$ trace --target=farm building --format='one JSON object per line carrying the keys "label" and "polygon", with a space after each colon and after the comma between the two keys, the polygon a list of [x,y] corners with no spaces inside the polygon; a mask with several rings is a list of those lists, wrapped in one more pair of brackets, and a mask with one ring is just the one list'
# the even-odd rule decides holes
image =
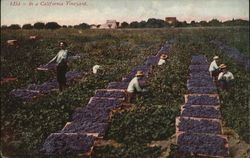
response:
{"label": "farm building", "polygon": [[172,23],[177,21],[177,18],[175,17],[167,17],[166,16],[165,21],[171,24]]}
{"label": "farm building", "polygon": [[114,29],[119,27],[119,22],[118,22],[115,20],[107,20],[105,24],[100,25],[100,27],[96,27],[97,30],[98,28],[101,29]]}

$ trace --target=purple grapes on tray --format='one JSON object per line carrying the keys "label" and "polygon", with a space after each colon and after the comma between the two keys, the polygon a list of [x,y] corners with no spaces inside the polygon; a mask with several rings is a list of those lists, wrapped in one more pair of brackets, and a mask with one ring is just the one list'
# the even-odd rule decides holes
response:
{"label": "purple grapes on tray", "polygon": [[212,118],[219,119],[221,118],[221,114],[219,110],[219,108],[211,107],[197,106],[199,107],[187,106],[182,110],[181,116],[190,117],[207,118]]}
{"label": "purple grapes on tray", "polygon": [[49,135],[45,141],[41,150],[42,153],[49,154],[54,154],[61,153],[67,151],[78,151],[82,153],[85,153],[90,151],[94,144],[96,137],[92,136],[89,136],[85,134],[77,133],[53,133]]}
{"label": "purple grapes on tray", "polygon": [[106,130],[108,125],[107,123],[102,123],[87,121],[75,121],[71,122],[68,122],[65,126],[60,132],[63,133],[95,133],[99,135],[97,136],[104,136]]}
{"label": "purple grapes on tray", "polygon": [[96,109],[85,108],[81,109],[83,108],[77,108],[79,109],[75,109],[74,113],[72,115],[72,120],[75,121],[81,121],[98,122],[106,122],[110,120],[110,111],[100,108]]}
{"label": "purple grapes on tray", "polygon": [[229,153],[227,145],[227,139],[219,135],[212,135],[189,133],[183,133],[179,135],[178,134],[177,140],[178,152],[186,154],[199,154],[211,156],[226,156],[230,155],[227,153]]}
{"label": "purple grapes on tray", "polygon": [[201,119],[197,120],[197,118],[190,118],[182,117],[178,117],[177,120],[179,123],[177,125],[179,131],[187,132],[192,133],[205,133],[218,134],[222,134],[221,123],[216,119],[210,120],[212,119]]}

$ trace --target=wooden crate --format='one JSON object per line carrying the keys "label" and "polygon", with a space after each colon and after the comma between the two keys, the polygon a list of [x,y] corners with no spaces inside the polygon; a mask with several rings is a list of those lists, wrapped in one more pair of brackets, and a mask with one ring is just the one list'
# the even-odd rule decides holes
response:
{"label": "wooden crate", "polygon": [[176,127],[176,133],[181,132],[190,132],[194,133],[196,132],[188,131],[181,131],[179,128],[180,122],[181,124],[180,120],[181,118],[189,120],[189,119],[191,120],[195,120],[200,121],[205,120],[214,122],[218,123],[221,129],[220,133],[216,133],[218,134],[222,134],[223,133],[222,128],[222,121],[219,119],[204,118],[191,117],[187,117],[181,116],[180,117],[176,117],[176,125],[175,123]]}

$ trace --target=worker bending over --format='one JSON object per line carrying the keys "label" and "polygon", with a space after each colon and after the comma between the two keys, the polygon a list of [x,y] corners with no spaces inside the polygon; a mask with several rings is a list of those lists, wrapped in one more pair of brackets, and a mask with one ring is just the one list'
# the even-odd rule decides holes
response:
{"label": "worker bending over", "polygon": [[219,67],[221,68],[222,72],[220,72],[218,78],[219,84],[221,89],[224,90],[228,91],[232,85],[232,81],[234,80],[234,77],[232,73],[228,71],[227,66],[228,65],[222,64]]}

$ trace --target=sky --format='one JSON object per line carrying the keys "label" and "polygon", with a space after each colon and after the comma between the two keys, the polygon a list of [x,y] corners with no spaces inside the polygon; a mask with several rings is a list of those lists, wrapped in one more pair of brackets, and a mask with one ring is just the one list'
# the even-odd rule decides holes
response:
{"label": "sky", "polygon": [[[125,21],[129,23],[133,21],[140,21],[144,20],[146,21],[150,18],[165,19],[165,17],[175,17],[180,21],[185,21],[189,22],[193,20],[198,21],[216,19],[223,21],[235,19],[242,19],[249,20],[249,0],[1,0],[1,25],[6,25],[17,24],[21,25],[26,24],[33,24],[37,22],[56,22],[61,25],[76,25],[81,23],[96,24],[102,24],[106,22],[106,20],[116,20],[121,23]],[[50,5],[53,1],[54,5]]]}

